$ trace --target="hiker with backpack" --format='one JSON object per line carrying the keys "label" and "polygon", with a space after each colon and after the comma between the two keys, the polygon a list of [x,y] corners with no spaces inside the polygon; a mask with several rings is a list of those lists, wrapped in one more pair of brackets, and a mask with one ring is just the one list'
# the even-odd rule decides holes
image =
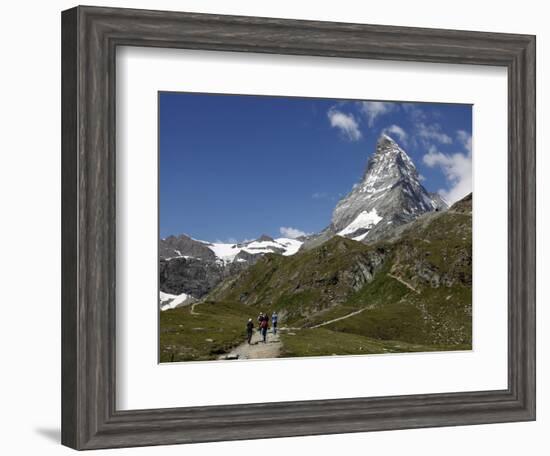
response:
{"label": "hiker with backpack", "polygon": [[262,322],[264,318],[264,315],[262,311],[257,318],[258,324],[258,332],[261,333],[261,330]]}

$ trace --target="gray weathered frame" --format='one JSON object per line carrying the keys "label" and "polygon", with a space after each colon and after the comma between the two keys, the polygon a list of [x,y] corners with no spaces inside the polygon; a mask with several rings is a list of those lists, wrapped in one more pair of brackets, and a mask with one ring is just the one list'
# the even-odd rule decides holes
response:
{"label": "gray weathered frame", "polygon": [[[535,420],[535,36],[524,35],[397,27],[93,7],[78,7],[62,12],[62,443],[76,449],[87,449],[244,439]],[[115,49],[122,45],[390,60],[502,66],[508,68],[508,138],[509,324],[508,388],[504,390],[275,403],[267,407],[256,404],[120,411],[115,408]]]}

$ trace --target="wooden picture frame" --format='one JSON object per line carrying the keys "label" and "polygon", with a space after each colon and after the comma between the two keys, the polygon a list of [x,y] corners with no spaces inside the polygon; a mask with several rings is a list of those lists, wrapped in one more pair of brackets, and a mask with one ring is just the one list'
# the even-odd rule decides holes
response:
{"label": "wooden picture frame", "polygon": [[[78,7],[62,12],[62,443],[76,449],[89,449],[247,439],[535,420],[535,36],[523,35],[243,17],[92,7]],[[505,390],[273,403],[267,407],[255,404],[119,411],[115,405],[115,283],[115,50],[119,45],[336,57],[501,66],[508,69],[508,383]]]}

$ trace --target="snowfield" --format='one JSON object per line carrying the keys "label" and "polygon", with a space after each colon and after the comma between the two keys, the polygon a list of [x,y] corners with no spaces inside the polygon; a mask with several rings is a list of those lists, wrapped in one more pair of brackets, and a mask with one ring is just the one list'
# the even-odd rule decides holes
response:
{"label": "snowfield", "polygon": [[[361,229],[371,229],[375,225],[379,223],[383,219],[377,213],[376,209],[373,209],[369,212],[365,211],[361,212],[350,224],[336,234],[343,236],[349,235]],[[361,240],[365,237],[366,233],[363,234],[353,239],[355,240]]]}
{"label": "snowfield", "polygon": [[232,262],[237,254],[241,251],[236,244],[214,243],[206,244],[215,254],[217,257],[225,262]]}
{"label": "snowfield", "polygon": [[295,239],[285,238],[279,238],[275,241],[284,246],[285,246],[286,250],[283,254],[285,256],[289,256],[293,255],[298,252],[303,243],[302,241],[299,241]]}
{"label": "snowfield", "polygon": [[250,254],[282,253],[283,255],[288,256],[295,254],[300,248],[303,243],[299,240],[287,238],[279,238],[272,241],[270,240],[263,241],[257,240],[248,243],[240,244],[218,243],[205,243],[205,245],[211,249],[219,259],[226,263],[231,263],[240,252],[244,252]]}
{"label": "snowfield", "polygon": [[189,304],[195,299],[190,295],[183,293],[179,295],[175,295],[167,293],[160,291],[160,310],[163,311],[170,309],[173,309],[180,306]]}

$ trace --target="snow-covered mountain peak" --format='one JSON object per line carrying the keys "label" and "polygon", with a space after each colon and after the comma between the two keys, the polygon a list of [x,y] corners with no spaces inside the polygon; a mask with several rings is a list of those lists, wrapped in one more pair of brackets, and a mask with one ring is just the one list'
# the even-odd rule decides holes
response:
{"label": "snow-covered mountain peak", "polygon": [[383,231],[387,225],[396,225],[408,222],[425,212],[446,208],[446,205],[438,195],[430,194],[420,183],[418,171],[409,155],[388,134],[382,134],[377,142],[376,149],[370,158],[362,179],[345,198],[339,201],[333,213],[331,227],[335,233],[358,240],[373,239]]}
{"label": "snow-covered mountain peak", "polygon": [[391,137],[391,136],[386,133],[382,133],[379,137],[377,142],[377,146],[386,144],[393,145],[399,147],[398,142]]}
{"label": "snow-covered mountain peak", "polygon": [[369,160],[360,186],[362,192],[372,193],[387,189],[388,185],[392,185],[402,179],[408,179],[414,181],[418,181],[419,177],[415,166],[408,154],[390,137],[384,133],[379,139],[377,143],[375,152]]}

